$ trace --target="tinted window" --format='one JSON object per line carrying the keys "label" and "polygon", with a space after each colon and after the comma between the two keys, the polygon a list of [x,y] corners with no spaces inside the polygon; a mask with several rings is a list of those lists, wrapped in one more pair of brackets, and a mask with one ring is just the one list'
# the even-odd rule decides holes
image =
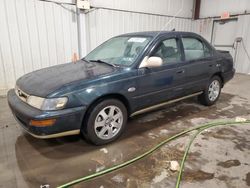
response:
{"label": "tinted window", "polygon": [[162,57],[161,58],[163,59],[163,63],[165,64],[170,63],[177,62],[181,60],[181,54],[178,48],[176,39],[172,38],[174,39],[168,39],[161,42],[157,48],[155,52],[152,56]]}
{"label": "tinted window", "polygon": [[182,39],[184,50],[186,60],[192,60],[211,56],[210,50],[200,41],[198,39],[192,38],[182,38]]}
{"label": "tinted window", "polygon": [[204,47],[204,56],[206,57],[210,57],[212,54],[211,50],[207,47],[208,46],[203,43]]}

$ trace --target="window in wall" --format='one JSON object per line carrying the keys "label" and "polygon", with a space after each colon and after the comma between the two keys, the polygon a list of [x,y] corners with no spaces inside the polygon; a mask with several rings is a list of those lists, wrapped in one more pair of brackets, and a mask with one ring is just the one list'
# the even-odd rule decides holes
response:
{"label": "window in wall", "polygon": [[159,46],[157,48],[155,52],[152,56],[154,56],[161,57],[163,60],[163,64],[173,63],[175,62],[179,62],[181,59],[181,54],[179,49],[177,45],[177,42],[175,38],[171,38],[173,39],[168,39],[161,42]]}

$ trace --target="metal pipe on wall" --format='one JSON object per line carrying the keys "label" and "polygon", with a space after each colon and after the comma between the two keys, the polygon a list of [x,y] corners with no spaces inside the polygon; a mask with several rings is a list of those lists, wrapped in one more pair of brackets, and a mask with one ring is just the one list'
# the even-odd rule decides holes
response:
{"label": "metal pipe on wall", "polygon": [[77,19],[77,29],[78,43],[78,58],[80,59],[82,56],[82,42],[81,38],[82,40],[81,33],[81,22],[80,13],[80,9],[76,7]]}

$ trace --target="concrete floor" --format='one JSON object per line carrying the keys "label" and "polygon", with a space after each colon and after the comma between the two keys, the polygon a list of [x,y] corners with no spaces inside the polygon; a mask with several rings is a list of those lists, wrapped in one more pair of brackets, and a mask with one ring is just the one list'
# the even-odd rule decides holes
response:
{"label": "concrete floor", "polygon": [[[126,131],[120,139],[109,145],[98,147],[87,144],[80,136],[72,136],[58,139],[38,140],[23,132],[12,116],[4,97],[0,98],[0,187],[39,187],[46,184],[54,187],[122,162],[142,153],[166,138],[188,128],[196,126],[202,123],[214,120],[241,117],[250,118],[250,76],[237,74],[233,80],[226,85],[220,99],[217,104],[211,107],[206,107],[199,104],[195,98],[180,102],[153,112],[138,116],[129,120]],[[214,128],[204,132],[197,138],[191,148],[185,167],[184,175],[181,186],[190,188],[211,187],[229,188],[238,187],[250,187],[250,125],[238,126]],[[100,188],[121,187],[174,187],[177,173],[169,170],[169,161],[174,160],[180,161],[184,152],[185,146],[191,135],[189,134],[164,146],[152,155],[144,159],[122,169],[87,182],[81,183],[74,187],[96,187]]]}

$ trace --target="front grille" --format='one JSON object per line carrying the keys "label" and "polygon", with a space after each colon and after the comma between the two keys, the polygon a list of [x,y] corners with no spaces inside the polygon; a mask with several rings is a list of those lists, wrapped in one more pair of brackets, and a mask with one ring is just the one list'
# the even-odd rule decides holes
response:
{"label": "front grille", "polygon": [[16,94],[22,101],[27,102],[27,100],[29,96],[28,94],[24,92],[19,88],[16,86],[15,91]]}

